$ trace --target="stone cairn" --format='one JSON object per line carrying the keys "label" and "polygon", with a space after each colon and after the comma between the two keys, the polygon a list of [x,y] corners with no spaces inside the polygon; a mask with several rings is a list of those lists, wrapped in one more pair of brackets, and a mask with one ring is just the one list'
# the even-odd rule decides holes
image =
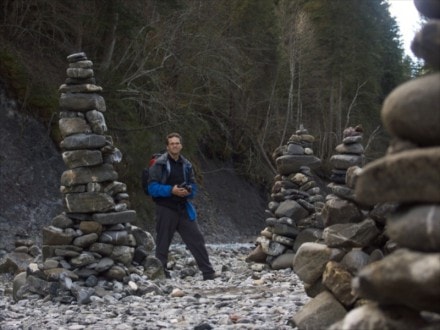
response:
{"label": "stone cairn", "polygon": [[412,49],[415,55],[424,59],[426,63],[434,72],[402,84],[389,94],[384,102],[381,113],[383,124],[393,139],[386,156],[367,165],[360,174],[356,188],[356,198],[363,203],[370,204],[388,201],[396,203],[398,207],[386,218],[386,234],[395,244],[397,249],[381,260],[362,269],[353,282],[353,291],[358,296],[369,300],[368,304],[351,311],[334,329],[383,328],[398,328],[397,323],[403,328],[412,329],[440,329],[440,323],[440,71],[440,0],[415,0],[414,2],[419,12],[430,19],[415,36],[412,45]]}
{"label": "stone cairn", "polygon": [[[359,205],[355,199],[354,186],[364,160],[362,143],[363,133],[362,127],[358,124],[355,128],[351,127],[344,129],[342,143],[335,147],[336,154],[329,159],[333,167],[330,178],[332,182],[327,185],[331,193],[326,196],[324,207],[319,215],[322,220],[324,229],[320,240],[302,242],[293,261],[293,270],[304,283],[306,294],[313,299],[298,313],[293,318],[300,329],[313,328],[322,328],[342,318],[346,313],[346,309],[351,308],[356,301],[356,297],[351,294],[351,280],[360,269],[375,258],[382,256],[381,250],[376,251],[370,256],[371,244],[376,245],[379,236],[381,231],[374,220],[369,216],[369,206]],[[317,312],[321,317],[316,318]]]}
{"label": "stone cairn", "polygon": [[[330,330],[385,329],[440,329],[440,100],[440,0],[415,0],[416,9],[430,19],[413,40],[412,48],[416,56],[424,59],[426,64],[433,68],[435,72],[402,84],[389,94],[384,102],[381,113],[384,126],[393,139],[385,156],[368,164],[362,169],[348,169],[346,181],[354,183],[355,200],[363,209],[362,213],[367,216],[359,225],[374,220],[379,233],[357,252],[344,262],[347,257],[355,248],[347,253],[346,246],[334,243],[346,241],[355,233],[355,226],[350,229],[344,224],[331,225],[324,230],[323,238],[327,245],[301,246],[295,257],[294,268],[311,282],[317,279],[325,290],[320,292],[293,318],[299,329],[326,328]],[[375,231],[365,226],[364,233],[358,232],[365,239]],[[312,276],[314,267],[323,269],[322,278]],[[303,256],[301,265],[295,265],[302,253],[301,249],[306,248],[310,251]],[[335,226],[340,226],[339,230],[329,230]],[[305,265],[306,257],[311,265]]]}
{"label": "stone cairn", "polygon": [[106,107],[104,98],[99,94],[103,89],[95,84],[93,64],[82,51],[68,56],[67,80],[59,87],[60,95],[59,127],[63,139],[60,144],[63,160],[68,169],[61,175],[61,189],[64,211],[53,219],[51,224],[43,229],[42,264],[33,263],[28,266],[26,272],[19,275],[26,277],[26,285],[22,287],[42,295],[50,294],[63,302],[71,302],[74,296],[81,303],[87,303],[99,280],[114,281],[126,281],[135,273],[138,279],[145,275],[151,278],[162,275],[160,263],[151,253],[155,246],[152,236],[134,225],[136,218],[136,211],[130,210],[129,198],[126,185],[118,180],[118,175],[113,165],[121,160],[122,154],[113,144],[111,136],[105,135],[107,128],[104,116]]}
{"label": "stone cairn", "polygon": [[273,269],[291,268],[294,255],[300,244],[305,241],[320,239],[322,232],[322,224],[316,216],[316,210],[320,210],[324,204],[324,199],[311,171],[320,166],[320,159],[313,155],[312,145],[315,139],[302,127],[290,137],[286,145],[281,146],[274,151],[272,157],[276,164],[278,173],[275,177],[271,193],[271,200],[268,205],[266,222],[267,226],[256,240],[256,248],[249,254],[247,261],[262,264],[267,263]]}

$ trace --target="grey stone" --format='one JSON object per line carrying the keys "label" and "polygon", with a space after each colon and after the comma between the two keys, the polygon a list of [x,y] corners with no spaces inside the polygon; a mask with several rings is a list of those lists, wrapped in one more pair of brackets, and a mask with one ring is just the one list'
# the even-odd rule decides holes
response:
{"label": "grey stone", "polygon": [[343,223],[353,223],[361,221],[363,217],[362,213],[356,204],[347,200],[335,197],[330,199],[326,201],[325,205],[321,212],[323,221],[326,227],[334,224]]}
{"label": "grey stone", "polygon": [[95,110],[91,110],[86,113],[86,117],[92,128],[92,129],[95,134],[103,134],[107,131],[107,127],[103,113],[99,111]]}
{"label": "grey stone", "polygon": [[313,228],[307,228],[301,231],[300,231],[295,240],[294,246],[292,250],[297,251],[302,244],[306,242],[321,243],[322,243],[322,231],[321,229]]}
{"label": "grey stone", "polygon": [[375,300],[381,304],[390,304],[403,305],[418,310],[423,310],[440,313],[440,253],[425,253],[415,252],[405,249],[399,249],[379,261],[370,264],[363,268],[354,280],[352,284],[356,294],[363,298]]}
{"label": "grey stone", "polygon": [[330,247],[365,247],[369,245],[380,233],[378,229],[375,224],[374,220],[368,218],[363,221],[359,223],[354,223],[336,224],[326,227],[323,232],[323,238],[325,243]]}
{"label": "grey stone", "polygon": [[355,135],[353,136],[348,136],[344,137],[342,141],[344,145],[345,144],[361,143],[363,138],[362,135]]}
{"label": "grey stone", "polygon": [[80,255],[71,259],[70,262],[74,267],[80,267],[88,265],[95,262],[96,260],[92,253],[88,252],[82,252]]}
{"label": "grey stone", "polygon": [[352,166],[362,166],[363,164],[363,156],[359,155],[343,154],[339,154],[331,156],[330,161],[330,162],[334,168],[338,169],[345,170]]}
{"label": "grey stone", "polygon": [[73,53],[67,56],[66,58],[69,63],[72,63],[80,61],[86,61],[87,59],[86,53],[84,52],[79,52],[77,53]]}
{"label": "grey stone", "polygon": [[432,20],[424,24],[419,32],[416,33],[415,37],[412,42],[411,47],[412,51],[417,57],[422,58],[427,62],[425,63],[438,70],[440,69],[440,42],[438,36],[440,33],[440,22],[437,20]]}
{"label": "grey stone", "polygon": [[73,239],[73,235],[66,233],[61,229],[53,226],[47,226],[43,228],[43,244],[50,245],[67,245],[71,243]]}
{"label": "grey stone", "polygon": [[110,256],[112,253],[114,246],[111,244],[96,242],[90,246],[90,251],[93,252],[98,253],[104,256]]}
{"label": "grey stone", "polygon": [[403,306],[378,306],[376,303],[370,303],[363,305],[348,312],[344,319],[329,327],[328,330],[360,330],[395,329],[395,330],[406,329],[429,329],[427,322],[424,321],[418,312]]}
{"label": "grey stone", "polygon": [[110,258],[106,257],[100,259],[95,267],[95,270],[100,273],[109,270],[114,264],[114,260]]}
{"label": "grey stone", "polygon": [[321,164],[320,159],[314,156],[310,155],[284,155],[276,159],[277,172],[283,175],[288,175],[295,172],[298,172],[301,166],[307,166],[313,169],[319,168]]}
{"label": "grey stone", "polygon": [[[370,263],[370,256],[366,253],[360,249],[352,249],[352,250],[345,254],[342,259],[341,261],[341,265],[342,265],[349,271],[354,275],[355,275],[364,267],[369,263]],[[382,253],[382,258],[377,257],[377,261],[383,258],[383,254]]]}
{"label": "grey stone", "polygon": [[292,247],[294,243],[294,239],[284,236],[275,234],[272,236],[272,240],[288,247]]}
{"label": "grey stone", "polygon": [[59,214],[52,219],[52,225],[59,228],[63,229],[68,228],[73,226],[73,220],[68,217],[64,214]]}
{"label": "grey stone", "polygon": [[311,284],[315,282],[319,278],[320,278],[325,268],[326,263],[330,260],[331,253],[331,249],[326,246],[327,245],[316,243],[306,242],[300,246],[295,256],[293,263],[293,269],[300,279],[306,283]]}
{"label": "grey stone", "polygon": [[440,203],[440,176],[439,172],[440,156],[440,147],[431,147],[405,151],[378,159],[366,165],[359,176],[355,190],[356,200],[363,204],[372,205],[384,202],[417,202]]}
{"label": "grey stone", "polygon": [[294,226],[280,223],[276,223],[273,228],[273,233],[278,235],[285,236],[289,238],[295,238],[298,234],[299,231],[298,230],[294,224]]}
{"label": "grey stone", "polygon": [[70,169],[86,166],[91,166],[98,165],[103,163],[102,153],[98,150],[74,150],[70,151],[66,151],[62,153],[63,160],[66,165]]}
{"label": "grey stone", "polygon": [[131,226],[130,231],[129,231],[134,237],[136,241],[137,246],[143,247],[148,253],[152,252],[155,248],[156,247],[154,238],[153,237],[148,231],[143,230],[140,228],[135,226]]}
{"label": "grey stone", "polygon": [[404,140],[408,140],[416,143],[420,146],[434,146],[440,144],[440,132],[439,128],[440,118],[440,111],[437,110],[440,103],[440,73],[435,73],[410,80],[399,86],[388,95],[383,104],[381,115],[384,126],[391,135],[396,136]]}
{"label": "grey stone", "polygon": [[351,166],[353,167],[349,167],[346,172],[346,179],[345,184],[346,184],[348,188],[354,189],[356,185],[357,179],[362,170],[359,166]]}
{"label": "grey stone", "polygon": [[[100,95],[93,93],[62,93],[60,97],[59,102],[61,110],[76,111],[80,111],[85,112],[91,110],[97,110],[102,112],[106,112],[106,107],[104,98]],[[70,70],[75,70],[74,68]]]}
{"label": "grey stone", "polygon": [[430,204],[411,207],[408,209],[397,212],[391,215],[388,219],[386,229],[387,235],[400,246],[419,251],[434,252],[440,251],[440,205]]}
{"label": "grey stone", "polygon": [[93,220],[94,220],[101,224],[106,225],[112,225],[122,223],[132,223],[136,221],[136,211],[132,210],[126,210],[128,211],[117,212],[97,213],[93,214]]}
{"label": "grey stone", "polygon": [[104,273],[104,275],[112,279],[115,279],[119,281],[122,281],[125,276],[127,276],[127,272],[125,268],[118,265],[113,265],[109,270]]}
{"label": "grey stone", "polygon": [[63,84],[59,87],[58,91],[61,93],[98,93],[102,92],[103,88],[94,84],[90,84],[84,83],[86,84],[79,84],[73,85]]}
{"label": "grey stone", "polygon": [[275,213],[276,217],[286,217],[294,219],[300,219],[305,217],[309,214],[308,211],[303,208],[300,204],[295,201],[291,200],[288,200],[281,202]]}
{"label": "grey stone", "polygon": [[281,254],[286,250],[286,246],[268,239],[268,238],[261,236],[259,236],[256,241],[259,245],[260,244],[262,249],[264,253],[270,256],[277,256]]}
{"label": "grey stone", "polygon": [[287,145],[287,154],[290,155],[304,155],[305,152],[303,147],[299,144],[295,143],[291,143]]}
{"label": "grey stone", "polygon": [[75,134],[79,134],[81,133],[88,134],[92,132],[91,128],[83,118],[75,117],[73,118],[61,118],[59,121],[59,126],[60,132],[63,138]]}
{"label": "grey stone", "polygon": [[89,233],[91,234],[87,234],[77,237],[73,240],[73,244],[82,248],[84,248],[88,247],[92,244],[98,240],[98,235],[95,233]]}
{"label": "grey stone", "polygon": [[363,154],[364,150],[363,145],[359,143],[355,143],[347,144],[343,143],[336,146],[335,150],[337,153],[344,154],[353,154],[358,155]]}
{"label": "grey stone", "polygon": [[295,256],[295,254],[290,252],[291,253],[285,253],[275,258],[270,264],[271,268],[275,270],[283,269],[292,268],[293,264],[293,260]]}
{"label": "grey stone", "polygon": [[66,71],[67,76],[71,78],[82,78],[80,79],[90,78],[94,76],[94,73],[92,69],[74,68],[67,68]]}
{"label": "grey stone", "polygon": [[93,134],[84,134],[80,134],[70,135],[63,139],[60,143],[60,147],[65,150],[89,149],[97,149],[101,148],[105,146],[107,142],[105,136],[101,135]]}
{"label": "grey stone", "polygon": [[124,245],[128,244],[129,240],[129,236],[127,231],[112,231],[108,230],[110,231],[104,231],[99,238],[99,242],[104,243],[106,243],[114,245]]}
{"label": "grey stone", "polygon": [[323,291],[305,305],[304,308],[294,315],[293,319],[299,330],[318,329],[324,329],[334,323],[344,318],[346,314],[346,310],[329,291]]}
{"label": "grey stone", "polygon": [[414,4],[417,10],[423,15],[429,18],[435,18],[439,19],[440,17],[440,3],[436,0],[414,0]]}
{"label": "grey stone", "polygon": [[114,171],[113,166],[108,164],[97,165],[99,166],[88,167],[84,167],[76,168],[64,171],[61,177],[61,184],[64,186],[68,186],[86,184],[93,182],[97,183],[102,182],[114,180],[118,179],[118,175],[116,171]]}
{"label": "grey stone", "polygon": [[70,212],[90,213],[97,212],[106,212],[114,209],[115,204],[112,198],[106,194],[102,193],[87,193],[70,194],[66,194],[64,198],[65,205],[66,209]]}
{"label": "grey stone", "polygon": [[25,271],[19,273],[14,277],[13,282],[12,295],[15,302],[16,302],[23,298],[23,290],[19,290],[26,284],[26,281],[27,275]]}
{"label": "grey stone", "polygon": [[93,66],[93,62],[90,60],[79,60],[81,61],[77,61],[70,63],[69,63],[68,67],[71,68],[92,68]]}
{"label": "grey stone", "polygon": [[322,281],[329,291],[331,291],[337,300],[343,304],[344,306],[348,308],[352,306],[356,299],[356,297],[352,294],[351,289],[352,274],[347,270],[340,264],[334,261],[329,261],[326,265],[325,269],[322,276]]}

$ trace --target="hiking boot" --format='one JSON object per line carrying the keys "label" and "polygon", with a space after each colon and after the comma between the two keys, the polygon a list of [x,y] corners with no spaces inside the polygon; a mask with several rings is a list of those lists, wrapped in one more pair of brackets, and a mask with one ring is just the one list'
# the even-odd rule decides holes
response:
{"label": "hiking boot", "polygon": [[208,274],[203,274],[203,280],[205,281],[209,280],[213,280],[220,277],[220,275],[216,273],[210,273]]}

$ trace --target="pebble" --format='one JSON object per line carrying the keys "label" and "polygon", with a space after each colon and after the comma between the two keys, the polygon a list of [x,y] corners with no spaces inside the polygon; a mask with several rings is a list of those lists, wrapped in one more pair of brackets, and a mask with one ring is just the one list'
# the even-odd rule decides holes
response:
{"label": "pebble", "polygon": [[19,329],[28,330],[43,329],[72,330],[95,329],[121,329],[125,330],[146,329],[273,329],[279,330],[296,328],[290,319],[309,299],[305,293],[302,283],[291,269],[272,270],[265,265],[259,268],[244,260],[254,248],[254,244],[243,244],[212,244],[207,245],[211,261],[219,277],[211,281],[203,281],[200,272],[192,276],[183,276],[185,267],[190,267],[191,254],[181,244],[173,244],[170,251],[170,258],[174,259],[171,274],[172,278],[159,280],[155,283],[162,289],[162,295],[152,291],[141,296],[133,295],[122,295],[115,292],[102,298],[95,296],[89,304],[80,305],[75,301],[70,304],[55,302],[48,298],[43,299],[37,295],[30,295],[16,303],[12,298],[12,281],[0,278],[0,329],[5,330]]}

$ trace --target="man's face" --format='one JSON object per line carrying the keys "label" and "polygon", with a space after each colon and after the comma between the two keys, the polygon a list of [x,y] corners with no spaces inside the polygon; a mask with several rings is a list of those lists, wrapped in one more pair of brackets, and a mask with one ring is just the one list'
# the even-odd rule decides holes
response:
{"label": "man's face", "polygon": [[183,146],[182,145],[179,138],[175,137],[173,137],[168,139],[167,151],[171,156],[175,156],[179,155],[181,151]]}

